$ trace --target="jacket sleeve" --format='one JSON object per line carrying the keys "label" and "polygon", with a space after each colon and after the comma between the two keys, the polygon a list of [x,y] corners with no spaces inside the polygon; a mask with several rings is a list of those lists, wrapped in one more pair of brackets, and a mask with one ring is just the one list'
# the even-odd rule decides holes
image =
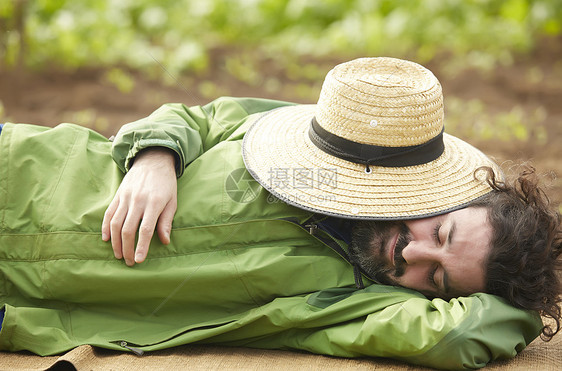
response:
{"label": "jacket sleeve", "polygon": [[291,324],[287,328],[272,335],[260,337],[251,341],[240,341],[238,345],[266,348],[280,348],[299,349],[321,354],[348,357],[368,356],[393,358],[415,364],[442,369],[468,369],[481,368],[492,360],[512,358],[538,336],[542,328],[542,322],[537,313],[514,308],[499,298],[488,294],[477,294],[447,301],[440,299],[429,300],[418,294],[408,293],[401,289],[380,285],[368,291],[361,290],[348,295],[337,289],[325,290],[307,297],[301,302],[294,298],[292,303],[284,303],[282,298],[275,300],[262,309],[259,326],[256,322],[252,325],[263,328],[272,323],[278,325],[284,322]]}
{"label": "jacket sleeve", "polygon": [[181,176],[186,166],[195,159],[221,141],[226,140],[238,130],[247,120],[252,115],[290,104],[285,102],[271,100],[248,98],[231,98],[225,97],[216,100],[204,106],[188,107],[182,104],[174,103],[164,105],[147,117],[125,125],[120,129],[115,138],[112,149],[112,154],[114,159],[121,171],[126,172],[130,169],[135,157],[142,150],[154,146],[170,148],[176,155],[176,170],[178,177]]}

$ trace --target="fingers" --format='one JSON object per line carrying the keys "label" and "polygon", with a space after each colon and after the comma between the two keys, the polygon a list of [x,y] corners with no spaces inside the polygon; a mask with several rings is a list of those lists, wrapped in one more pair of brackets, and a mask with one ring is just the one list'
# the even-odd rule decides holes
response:
{"label": "fingers", "polygon": [[[133,200],[129,203],[122,199],[117,198],[110,206],[106,212],[102,225],[102,239],[105,233],[110,234],[114,256],[118,259],[123,258],[128,266],[132,266],[136,263],[140,263],[145,260],[149,249],[150,243],[158,223],[158,231],[161,241],[165,244],[169,243],[169,236],[173,219],[177,206],[175,198],[166,205],[163,210],[157,205],[162,205],[162,202],[144,198]],[[138,230],[138,241],[135,250],[135,241]],[[110,232],[104,232],[105,228]]]}
{"label": "fingers", "polygon": [[153,236],[155,230],[159,215],[161,210],[152,208],[148,208],[142,219],[139,229],[139,237],[134,258],[134,262],[139,263],[143,262],[147,255],[149,248],[150,242]]}
{"label": "fingers", "polygon": [[110,223],[116,211],[119,204],[119,198],[115,197],[110,204],[104,215],[102,223],[102,240],[107,242],[111,238],[110,227]]}
{"label": "fingers", "polygon": [[134,202],[128,193],[119,190],[105,213],[102,223],[102,240],[107,241],[110,239],[115,258],[120,259],[124,258],[126,264],[130,266],[134,265],[134,251],[136,234],[143,217],[143,211],[144,207],[143,202]]}
{"label": "fingers", "polygon": [[118,206],[109,223],[111,242],[114,253],[114,255],[117,259],[121,259],[125,257],[124,252],[122,241],[122,234],[126,218],[128,214],[128,210],[127,206],[124,201],[120,201]]}
{"label": "fingers", "polygon": [[170,244],[170,235],[172,226],[172,222],[177,208],[177,201],[174,197],[174,199],[168,203],[162,212],[158,220],[157,228],[157,232],[160,240],[163,244]]}
{"label": "fingers", "polygon": [[[102,223],[102,240],[111,242],[115,257],[119,259],[123,258],[128,266],[145,261],[149,248],[156,227],[162,243],[169,243],[172,220],[177,207],[177,182],[174,163],[176,158],[169,150],[151,149],[140,152],[135,159],[134,164],[124,177],[115,196],[104,215]],[[135,248],[135,239],[138,231],[138,241]]]}
{"label": "fingers", "polygon": [[127,210],[123,206],[117,194],[104,214],[102,225],[102,239],[107,242],[111,239],[112,248],[115,256],[118,259],[124,258],[121,245],[121,227],[125,219]]}
{"label": "fingers", "polygon": [[[120,241],[123,257],[127,266],[133,266],[135,263],[135,243],[137,232],[139,229],[139,225],[143,219],[143,211],[144,207],[133,203],[130,207],[124,209],[126,214],[123,223],[118,219],[115,225],[117,226],[122,225],[120,237]],[[121,216],[119,208],[117,214]],[[112,239],[112,244],[114,239],[118,242],[113,236]],[[117,247],[119,247],[116,243]]]}

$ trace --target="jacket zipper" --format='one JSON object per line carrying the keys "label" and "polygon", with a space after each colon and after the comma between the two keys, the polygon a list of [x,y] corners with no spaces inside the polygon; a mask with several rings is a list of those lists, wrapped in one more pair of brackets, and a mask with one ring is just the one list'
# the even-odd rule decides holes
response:
{"label": "jacket zipper", "polygon": [[[320,228],[318,227],[318,223],[313,222],[305,224],[301,224],[297,222],[292,221],[288,219],[283,219],[298,225],[302,228],[306,230],[313,236],[322,242],[339,255],[345,260],[352,266],[356,287],[359,289],[363,289],[365,286],[363,282],[362,275],[364,274],[358,265],[351,262],[349,255],[330,233],[326,232],[324,233],[329,236],[330,242],[326,241],[326,238],[320,238],[317,233]],[[374,282],[378,282],[371,278],[370,278]]]}
{"label": "jacket zipper", "polygon": [[129,346],[127,342],[125,341],[120,341],[119,344],[120,346],[129,350],[138,356],[142,356],[144,353],[145,352],[141,349]]}
{"label": "jacket zipper", "polygon": [[308,230],[308,231],[311,235],[315,235],[317,228],[318,230],[318,225],[313,223],[311,224],[306,224],[305,223],[304,228]]}

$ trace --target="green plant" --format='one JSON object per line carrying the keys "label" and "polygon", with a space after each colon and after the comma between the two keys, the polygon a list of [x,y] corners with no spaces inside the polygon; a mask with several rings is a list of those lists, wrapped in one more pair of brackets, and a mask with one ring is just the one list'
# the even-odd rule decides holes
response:
{"label": "green plant", "polygon": [[[307,56],[324,56],[391,55],[407,57],[424,62],[443,52],[457,57],[465,63],[483,66],[509,62],[511,53],[528,51],[540,35],[559,35],[562,31],[562,0],[423,0],[348,0],[133,0],[1,0],[0,5],[0,59],[5,66],[13,66],[19,63],[34,68],[55,64],[69,69],[87,65],[110,66],[117,64],[151,73],[164,68],[173,74],[188,70],[206,69],[212,51],[219,48],[238,55],[250,49],[257,55],[290,61]],[[234,74],[244,74],[243,79],[255,83],[258,79],[239,65],[234,68]],[[243,55],[234,57],[247,65]]]}

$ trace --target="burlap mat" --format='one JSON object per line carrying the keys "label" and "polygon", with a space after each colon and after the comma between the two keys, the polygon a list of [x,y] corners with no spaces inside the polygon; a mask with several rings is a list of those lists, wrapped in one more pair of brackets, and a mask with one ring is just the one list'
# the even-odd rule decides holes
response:
{"label": "burlap mat", "polygon": [[[85,346],[78,347],[61,356],[41,357],[24,352],[14,353],[0,352],[0,370],[121,370],[125,371],[152,370],[176,370],[180,369],[197,370],[262,370],[266,369],[273,370],[287,369],[330,370],[415,370],[425,369],[387,359],[350,359],[330,357],[298,352],[210,346],[188,345],[145,354],[141,356]],[[491,363],[486,370],[518,370],[555,371],[562,370],[562,335],[558,334],[548,344],[537,339],[515,358],[511,360]]]}

